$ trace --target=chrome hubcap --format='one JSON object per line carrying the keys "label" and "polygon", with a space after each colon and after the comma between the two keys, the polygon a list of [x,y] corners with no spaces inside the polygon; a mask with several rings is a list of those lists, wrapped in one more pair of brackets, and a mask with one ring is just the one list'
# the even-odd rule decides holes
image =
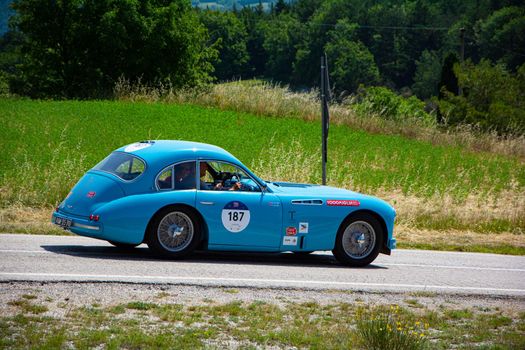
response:
{"label": "chrome hubcap", "polygon": [[374,248],[376,240],[376,234],[374,229],[368,222],[362,221],[356,221],[347,226],[343,234],[342,241],[342,245],[345,252],[349,257],[356,259],[362,259],[368,256]]}
{"label": "chrome hubcap", "polygon": [[164,249],[173,252],[178,252],[183,250],[191,243],[194,233],[194,227],[192,221],[185,213],[179,212],[171,212],[162,218],[157,230],[157,236],[160,243]]}

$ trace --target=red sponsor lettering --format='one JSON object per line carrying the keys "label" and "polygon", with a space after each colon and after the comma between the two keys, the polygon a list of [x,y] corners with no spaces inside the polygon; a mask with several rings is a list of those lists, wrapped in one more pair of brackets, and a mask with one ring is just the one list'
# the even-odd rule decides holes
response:
{"label": "red sponsor lettering", "polygon": [[89,198],[93,198],[96,194],[96,192],[92,191],[91,191],[87,193],[87,197]]}
{"label": "red sponsor lettering", "polygon": [[357,200],[327,200],[326,203],[329,206],[360,206],[360,202]]}
{"label": "red sponsor lettering", "polygon": [[286,235],[289,236],[295,236],[297,233],[297,229],[294,227],[287,227],[286,230]]}

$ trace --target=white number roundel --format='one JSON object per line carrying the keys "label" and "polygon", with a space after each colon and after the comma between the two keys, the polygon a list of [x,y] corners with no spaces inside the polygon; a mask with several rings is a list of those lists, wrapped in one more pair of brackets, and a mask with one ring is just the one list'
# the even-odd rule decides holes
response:
{"label": "white number roundel", "polygon": [[226,204],[222,211],[221,217],[223,225],[228,231],[236,233],[244,230],[248,225],[250,221],[250,212],[248,208],[244,203],[237,201],[233,201]]}

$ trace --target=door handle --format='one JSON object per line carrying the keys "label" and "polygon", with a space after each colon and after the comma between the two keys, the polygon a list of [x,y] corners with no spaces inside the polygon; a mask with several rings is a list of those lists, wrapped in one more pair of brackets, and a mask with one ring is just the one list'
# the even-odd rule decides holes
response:
{"label": "door handle", "polygon": [[200,204],[205,205],[214,205],[214,202],[208,201],[200,201]]}

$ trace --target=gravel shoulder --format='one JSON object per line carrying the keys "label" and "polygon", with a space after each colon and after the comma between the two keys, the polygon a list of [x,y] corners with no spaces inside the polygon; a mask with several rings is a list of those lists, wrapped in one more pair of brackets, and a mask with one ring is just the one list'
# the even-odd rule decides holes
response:
{"label": "gravel shoulder", "polygon": [[445,307],[452,309],[479,308],[497,308],[503,311],[525,312],[525,297],[454,294],[446,294],[430,292],[386,293],[362,291],[321,290],[266,288],[226,288],[161,284],[58,282],[1,282],[0,287],[0,313],[4,315],[13,315],[18,311],[8,302],[22,298],[25,294],[35,296],[34,302],[47,306],[47,316],[62,317],[71,308],[95,305],[105,307],[132,302],[141,302],[163,304],[180,304],[188,306],[218,304],[225,304],[233,302],[253,303],[258,301],[275,304],[281,306],[291,303],[316,303],[320,305],[343,303],[373,306],[393,304],[416,308],[424,307],[433,310]]}

